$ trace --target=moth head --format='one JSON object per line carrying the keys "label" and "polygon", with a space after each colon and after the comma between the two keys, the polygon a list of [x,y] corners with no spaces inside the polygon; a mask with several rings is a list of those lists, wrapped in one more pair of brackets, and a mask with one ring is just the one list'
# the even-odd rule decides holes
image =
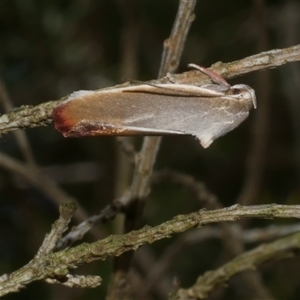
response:
{"label": "moth head", "polygon": [[250,101],[255,109],[257,108],[257,104],[255,92],[250,86],[243,84],[239,84],[231,87],[231,97],[243,100],[249,103]]}

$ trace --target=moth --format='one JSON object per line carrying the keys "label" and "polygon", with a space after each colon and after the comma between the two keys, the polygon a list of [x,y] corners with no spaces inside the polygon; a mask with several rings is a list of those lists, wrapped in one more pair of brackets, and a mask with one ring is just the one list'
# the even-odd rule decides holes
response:
{"label": "moth", "polygon": [[191,84],[184,84],[173,82],[170,78],[170,83],[160,84],[140,83],[142,84],[96,91],[78,91],[73,93],[53,110],[54,127],[66,137],[99,136],[104,135],[126,136],[131,135],[191,135],[196,137],[204,148],[209,147],[214,140],[239,126],[248,116],[251,109],[256,107],[256,99],[255,92],[250,86],[243,84],[230,86],[223,77],[209,70],[194,64],[188,65],[209,76],[214,83],[197,87],[197,83]]}

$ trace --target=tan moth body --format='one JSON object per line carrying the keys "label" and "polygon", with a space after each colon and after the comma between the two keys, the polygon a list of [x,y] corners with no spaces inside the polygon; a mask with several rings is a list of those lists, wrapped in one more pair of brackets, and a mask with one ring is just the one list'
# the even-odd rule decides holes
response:
{"label": "tan moth body", "polygon": [[171,83],[155,85],[143,84],[139,85],[99,91],[79,91],[72,94],[54,110],[53,117],[56,128],[66,137],[109,135],[167,135],[171,134],[190,135],[197,137],[203,147],[207,148],[214,140],[237,127],[240,123],[246,119],[251,109],[256,106],[255,91],[247,85],[236,85],[232,87],[218,83],[200,87],[193,85]]}

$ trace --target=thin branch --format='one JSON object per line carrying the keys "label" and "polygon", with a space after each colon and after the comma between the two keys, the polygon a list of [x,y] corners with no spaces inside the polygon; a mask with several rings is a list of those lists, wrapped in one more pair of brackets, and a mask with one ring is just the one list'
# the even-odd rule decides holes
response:
{"label": "thin branch", "polygon": [[76,210],[76,204],[74,203],[67,203],[69,204],[61,205],[60,208],[60,215],[58,220],[52,225],[52,229],[50,233],[46,235],[45,239],[44,239],[43,243],[37,253],[36,258],[39,258],[47,254],[52,252],[54,250],[57,243],[61,238],[63,233],[67,230],[69,222],[70,222],[73,215]]}
{"label": "thin branch", "polygon": [[[132,250],[136,250],[145,243],[151,243],[198,226],[226,221],[235,221],[244,218],[300,218],[300,205],[292,205],[294,206],[270,204],[245,207],[235,205],[227,208],[210,211],[203,210],[185,215],[179,215],[168,221],[155,227],[146,226],[139,230],[122,235],[111,236],[93,243],[84,243],[73,248],[67,249],[54,253],[49,253],[43,249],[42,255],[38,255],[25,266],[9,275],[6,274],[0,277],[0,296],[16,291],[33,281],[51,278],[58,279],[62,279],[67,278],[70,269],[76,269],[80,264],[89,263],[96,260],[104,260],[109,256],[118,256],[124,253]],[[300,249],[300,232],[277,241],[269,245],[264,245],[259,247],[260,250],[253,250],[248,253],[242,255],[234,261],[234,266],[233,271],[227,273],[227,265],[222,277],[219,272],[211,272],[205,275],[214,285],[221,280],[225,281],[231,276],[236,273],[251,267],[255,264],[263,262],[268,259],[277,257],[280,253],[292,249]],[[68,221],[70,213],[73,211],[72,205],[65,206],[66,212],[62,217],[67,219],[60,224],[63,228]],[[99,285],[101,280],[98,276],[93,277]],[[54,243],[48,243],[51,249]],[[199,288],[199,284],[193,288]],[[225,274],[229,274],[224,279]]]}
{"label": "thin branch", "polygon": [[[158,260],[157,259],[149,272],[148,271],[147,277],[143,284],[144,284],[143,289],[145,294],[155,287],[157,283],[161,282],[167,275],[174,265],[174,261],[178,259],[186,249],[211,239],[221,239],[224,234],[222,227],[211,226],[205,227],[200,230],[198,229],[188,232],[181,236],[171,245],[167,248],[165,250]],[[273,225],[263,228],[256,228],[243,231],[241,235],[243,242],[249,244],[269,241],[289,235],[300,231],[300,222],[295,224],[281,226]]]}
{"label": "thin branch", "polygon": [[61,284],[68,287],[72,288],[76,287],[77,288],[93,288],[97,287],[101,284],[102,280],[99,276],[97,276],[83,275],[85,276],[67,274],[64,279],[67,281],[63,282],[62,282],[57,279],[53,278],[49,278],[45,279],[46,282],[52,284]]}
{"label": "thin branch", "polygon": [[[235,61],[228,63],[217,62],[210,68],[227,79],[239,76],[255,71],[273,68],[292,62],[300,60],[300,45],[290,47],[281,49],[276,49],[264,52]],[[6,114],[0,115],[0,136],[11,131],[23,128],[31,128],[45,126],[52,122],[52,111],[58,104],[66,98],[65,96],[59,100],[47,102],[34,106],[24,105]],[[196,70],[174,75],[172,75],[172,80],[179,83],[194,84],[202,85],[210,82],[207,76]],[[150,83],[170,83],[170,75],[157,80],[150,81]],[[130,86],[130,83],[125,84]]]}
{"label": "thin branch", "polygon": [[[193,10],[196,4],[196,0],[181,0],[179,6],[178,11],[170,37],[165,43],[164,47],[164,51],[159,74],[159,77],[165,76],[169,72],[175,71],[174,66],[179,63],[183,48],[189,29],[194,18]],[[137,158],[135,172],[131,190],[132,192],[132,198],[143,198],[147,196],[149,191],[150,177],[152,173],[152,170],[161,139],[154,137],[145,137],[142,149]]]}
{"label": "thin branch", "polygon": [[[139,227],[139,223],[144,207],[146,198],[150,191],[150,180],[154,165],[161,141],[161,137],[145,137],[143,143],[141,150],[136,156],[136,163],[132,183],[130,189],[130,198],[132,200],[125,211],[125,218],[124,231],[129,232]],[[164,44],[164,51],[159,76],[160,77],[167,75],[167,72],[173,72],[179,63],[183,48],[189,29],[194,18],[193,12],[196,4],[196,0],[180,0],[178,11],[170,37]],[[113,281],[112,288],[116,287],[114,290],[114,294],[118,298],[122,297],[122,299],[127,298],[127,288],[126,279],[132,256],[132,252],[126,255],[116,259],[115,265],[115,269],[119,271],[115,275]],[[118,284],[122,281],[122,285]],[[109,299],[115,299],[113,297]]]}
{"label": "thin branch", "polygon": [[204,299],[208,297],[210,293],[218,286],[223,284],[235,275],[243,271],[256,269],[257,266],[267,261],[291,257],[295,255],[294,251],[299,249],[300,233],[298,232],[290,236],[283,238],[271,243],[261,245],[252,250],[245,252],[221,267],[213,271],[209,271],[204,274],[205,275],[198,277],[196,284],[188,289],[180,289],[177,294],[172,296],[170,299],[175,300],[181,300]]}
{"label": "thin branch", "polygon": [[39,190],[43,192],[45,196],[49,197],[54,202],[58,205],[64,203],[73,202],[77,204],[78,209],[75,214],[75,218],[79,221],[85,220],[88,216],[82,206],[78,203],[76,199],[70,196],[59,187],[54,181],[49,178],[37,167],[31,167],[7,155],[0,151],[0,167],[4,168],[14,173],[19,175],[27,182]]}
{"label": "thin branch", "polygon": [[75,203],[60,205],[60,217],[52,226],[51,232],[46,236],[42,245],[34,258],[25,266],[9,275],[5,274],[0,277],[0,297],[12,292],[17,292],[31,282],[44,279],[49,283],[56,283],[65,285],[69,287],[95,287],[101,284],[101,278],[98,276],[74,276],[69,273],[69,268],[74,268],[74,266],[65,266],[62,268],[56,268],[54,260],[51,259],[55,245],[60,238],[62,234],[66,229],[69,222],[76,209]]}
{"label": "thin branch", "polygon": [[[120,78],[138,78],[138,62],[141,31],[140,16],[140,3],[136,1],[122,1],[118,0],[116,2],[123,20],[122,30],[120,36],[121,55],[120,70]],[[119,197],[130,184],[133,171],[135,151],[134,146],[135,137],[117,137],[115,141],[119,142],[115,144],[115,158],[116,162],[115,164],[114,193],[114,197]]]}
{"label": "thin branch", "polygon": [[[120,74],[121,78],[137,78],[138,70],[138,58],[141,33],[141,24],[139,16],[140,3],[137,1],[116,1],[118,7],[123,18],[123,22],[122,31],[120,37],[121,53]],[[123,142],[115,145],[115,158],[116,162],[115,166],[114,191],[114,197],[119,197],[128,187],[130,185],[133,172],[135,151],[134,150],[135,137],[120,137],[116,138]],[[122,284],[123,268],[123,264],[118,261],[125,259],[123,258],[114,258],[113,274],[106,297],[107,300],[119,300],[128,298],[126,285]],[[120,216],[113,224],[115,225],[115,232],[122,232],[123,228],[124,217]],[[117,210],[115,208],[120,207],[113,203],[107,207],[107,213],[112,209],[115,218]],[[132,151],[130,156],[128,155],[129,151]],[[80,224],[77,228],[79,229]]]}
{"label": "thin branch", "polygon": [[15,109],[8,113],[0,116],[0,136],[11,131],[19,129],[40,127],[49,125],[52,121],[52,114],[53,110],[64,98],[60,99],[62,100],[56,101],[52,101],[43,103],[35,106],[29,105],[24,105],[20,107]]}
{"label": "thin branch", "polygon": [[[215,195],[208,191],[205,185],[201,182],[196,181],[192,176],[183,173],[170,170],[156,172],[153,177],[154,181],[170,180],[175,183],[179,183],[193,192],[198,200],[205,208],[212,209],[217,209],[222,208],[222,204]],[[227,260],[238,255],[244,251],[242,240],[243,230],[239,224],[233,224],[223,223],[221,226],[221,237],[223,242],[224,252],[226,253],[225,258]],[[246,286],[250,287],[251,291],[255,292],[254,298],[272,299],[271,295],[268,292],[261,284],[260,276],[254,272],[246,277],[242,274],[239,279]],[[149,274],[149,279],[145,281],[145,290],[152,288],[154,283],[157,281],[157,274],[161,269],[160,264],[164,265],[163,260],[155,266]],[[167,254],[163,256],[166,258],[166,266],[168,263],[168,259]]]}
{"label": "thin branch", "polygon": [[167,75],[167,73],[173,73],[177,70],[180,60],[181,55],[183,51],[184,45],[191,25],[195,18],[194,9],[196,4],[196,0],[181,0],[179,4],[178,12],[172,29],[170,37],[164,43],[164,50],[162,58],[161,65],[159,73],[159,78]]}
{"label": "thin branch", "polygon": [[[14,134],[15,138],[20,149],[26,161],[31,165],[36,165],[32,149],[28,140],[25,132],[23,131],[15,131]],[[10,97],[5,84],[1,78],[0,79],[0,100],[3,104],[5,111],[8,112],[12,110],[13,108],[13,103]]]}
{"label": "thin branch", "polygon": [[76,226],[72,227],[71,231],[67,234],[57,243],[56,248],[57,250],[69,247],[75,242],[82,239],[91,229],[95,225],[93,224],[101,222],[103,223],[113,219],[121,212],[125,205],[121,197],[120,199],[116,200],[111,204],[107,205],[99,214],[96,214],[88,218]]}

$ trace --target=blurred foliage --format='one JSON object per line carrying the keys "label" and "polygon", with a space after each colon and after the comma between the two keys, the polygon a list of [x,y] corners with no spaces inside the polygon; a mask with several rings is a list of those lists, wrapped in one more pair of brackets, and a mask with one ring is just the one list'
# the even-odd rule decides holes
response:
{"label": "blurred foliage", "polygon": [[[78,0],[44,1],[0,0],[0,64],[1,76],[6,85],[15,107],[25,104],[36,104],[59,98],[77,90],[96,89],[120,83],[129,79],[147,80],[157,78],[164,40],[169,36],[179,2],[172,0],[140,1],[82,1]],[[207,185],[210,191],[216,194],[224,206],[235,204],[245,179],[244,173],[249,147],[252,142],[252,127],[256,111],[252,111],[250,118],[237,129],[217,141],[207,150],[202,149],[194,137],[164,137],[155,169],[172,169],[190,174]],[[93,163],[98,171],[90,180],[84,180],[89,169],[78,169],[83,181],[63,181],[59,182],[65,190],[78,199],[90,214],[99,210],[114,198],[114,179],[116,167],[115,139],[111,137],[72,139],[64,139],[51,125],[46,128],[31,129],[26,132],[38,164],[44,168],[55,167],[57,172],[63,174],[68,165],[85,162]],[[207,66],[218,61],[229,62],[257,53],[258,34],[252,1],[199,1],[196,7],[196,18],[192,26],[178,71],[185,71],[187,64],[191,62]],[[10,273],[31,259],[36,252],[44,236],[57,216],[57,209],[49,199],[25,183],[23,179],[5,170],[0,170],[0,273]],[[278,70],[272,70],[272,102],[268,154],[265,158],[266,171],[262,179],[262,190],[256,203],[299,203],[299,164],[296,160],[295,143],[300,134],[293,131],[290,110],[282,85],[283,79]],[[163,183],[154,187],[145,211],[145,223],[153,225],[163,222],[175,215],[190,212],[201,208],[199,202],[181,186]],[[9,295],[4,299],[36,299],[43,295],[43,299],[103,299],[111,271],[111,262],[100,262],[82,268],[82,272],[101,274],[104,279],[103,285],[95,290],[75,290],[35,282],[17,295]],[[176,275],[185,286],[192,284],[198,274],[216,266],[223,249],[217,241],[208,241],[185,250],[178,262],[174,262],[171,275]],[[299,299],[299,258],[262,268],[270,290],[286,299]],[[123,32],[131,13],[140,32],[138,38],[138,54],[134,59],[138,67],[137,78],[122,78],[120,68],[123,55]],[[269,49],[291,46],[283,40],[274,21],[288,1],[266,1],[266,24],[270,39]],[[18,159],[24,160],[11,133],[0,140],[0,150]],[[248,84],[255,89],[258,84],[255,72],[231,81]],[[176,238],[154,244],[151,248],[158,259],[166,246]],[[229,288],[226,299],[239,299]],[[102,225],[108,235],[113,230],[112,225]],[[299,43],[299,35],[293,43]],[[4,113],[3,107],[0,107],[0,113]],[[258,94],[258,110],[260,100]]]}

